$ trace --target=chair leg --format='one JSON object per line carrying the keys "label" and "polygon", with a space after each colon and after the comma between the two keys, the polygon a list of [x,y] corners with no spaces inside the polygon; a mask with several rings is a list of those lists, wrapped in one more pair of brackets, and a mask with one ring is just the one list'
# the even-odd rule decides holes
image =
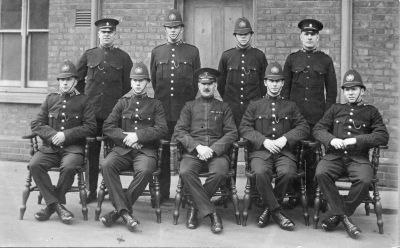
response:
{"label": "chair leg", "polygon": [[178,182],[177,187],[175,199],[175,206],[173,214],[173,224],[176,225],[177,225],[179,216],[179,208],[182,201],[182,181],[180,176]]}
{"label": "chair leg", "polygon": [[20,215],[19,219],[22,220],[24,216],[24,214],[26,210],[26,203],[28,199],[30,194],[30,190],[32,179],[30,170],[28,170],[28,175],[26,179],[26,183],[24,189],[22,193],[22,204],[20,208]]}
{"label": "chair leg", "polygon": [[157,223],[161,223],[161,216],[160,199],[160,187],[159,183],[158,176],[154,176],[154,197],[155,211],[157,219]]}
{"label": "chair leg", "polygon": [[248,215],[248,211],[251,201],[250,193],[251,185],[251,179],[249,178],[247,178],[247,181],[244,194],[243,201],[242,221],[242,226],[246,226],[247,222]]}
{"label": "chair leg", "polygon": [[38,193],[38,202],[37,200],[39,206],[40,205],[41,205],[43,197],[40,191]]}
{"label": "chair leg", "polygon": [[380,201],[380,197],[379,192],[375,183],[373,185],[373,191],[374,199],[373,197],[374,203],[374,207],[375,213],[377,217],[377,223],[380,235],[384,233],[383,225],[382,212],[382,205]]}
{"label": "chair leg", "polygon": [[82,212],[84,220],[86,221],[88,220],[88,216],[87,199],[87,193],[85,188],[85,184],[84,180],[83,171],[79,171],[77,177],[78,175],[78,179],[79,193],[82,206]]}
{"label": "chair leg", "polygon": [[314,229],[317,229],[318,227],[319,218],[319,214],[321,202],[321,195],[320,188],[318,185],[316,188],[316,195],[314,201],[314,219],[313,217],[314,225]]}
{"label": "chair leg", "polygon": [[304,180],[304,178],[301,178],[301,186],[300,184],[301,190],[301,201],[303,210],[303,214],[306,226],[309,226],[309,219],[308,206],[308,202],[306,190]]}
{"label": "chair leg", "polygon": [[234,208],[236,221],[237,225],[241,225],[240,215],[239,206],[239,202],[237,194],[237,192],[234,179],[233,177],[230,178],[231,190],[231,195],[232,201]]}
{"label": "chair leg", "polygon": [[104,200],[105,194],[105,190],[106,186],[104,180],[105,179],[103,179],[100,186],[98,193],[98,199],[97,206],[95,212],[95,221],[99,221],[99,219],[101,212],[101,207]]}
{"label": "chair leg", "polygon": [[155,198],[154,179],[150,181],[149,184],[149,188],[151,204],[152,208],[155,208]]}
{"label": "chair leg", "polygon": [[365,202],[364,209],[365,207],[366,216],[369,216],[370,214],[370,207],[369,202]]}

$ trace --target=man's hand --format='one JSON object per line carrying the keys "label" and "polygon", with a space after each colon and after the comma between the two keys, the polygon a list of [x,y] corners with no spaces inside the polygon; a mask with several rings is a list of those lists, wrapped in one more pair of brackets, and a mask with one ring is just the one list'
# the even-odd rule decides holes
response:
{"label": "man's hand", "polygon": [[334,147],[336,149],[343,149],[345,148],[345,144],[344,140],[336,138],[335,138],[331,140],[330,145]]}
{"label": "man's hand", "polygon": [[287,138],[283,136],[275,140],[274,141],[275,145],[279,147],[281,151],[284,148],[287,143]]}
{"label": "man's hand", "polygon": [[124,138],[123,142],[126,146],[131,147],[138,141],[138,138],[135,132],[123,132],[123,134],[127,134],[128,135]]}
{"label": "man's hand", "polygon": [[279,153],[281,149],[280,148],[280,147],[275,144],[275,141],[269,139],[265,139],[263,143],[264,147],[269,151],[274,154]]}
{"label": "man's hand", "polygon": [[134,149],[140,150],[143,146],[143,145],[138,143],[134,143],[131,147]]}
{"label": "man's hand", "polygon": [[356,138],[346,138],[348,139],[344,139],[343,144],[344,142],[345,147],[352,145],[355,145],[356,143]]}
{"label": "man's hand", "polygon": [[213,156],[213,151],[210,147],[201,145],[198,145],[196,148],[196,150],[198,154],[198,158],[201,160],[205,161],[209,159]]}
{"label": "man's hand", "polygon": [[57,132],[57,134],[52,137],[52,143],[57,146],[63,145],[62,144],[65,140],[65,134],[62,132]]}

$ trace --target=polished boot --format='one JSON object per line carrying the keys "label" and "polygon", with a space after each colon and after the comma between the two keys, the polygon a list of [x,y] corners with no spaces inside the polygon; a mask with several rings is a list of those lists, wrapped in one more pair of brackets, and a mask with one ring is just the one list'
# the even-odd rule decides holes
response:
{"label": "polished boot", "polygon": [[259,215],[257,226],[258,224],[258,227],[262,228],[268,225],[270,219],[271,213],[267,207],[260,216]]}
{"label": "polished boot", "polygon": [[140,222],[128,212],[126,211],[122,211],[122,213],[120,214],[126,225],[129,231],[133,232],[136,228],[139,223],[140,225]]}
{"label": "polished boot", "polygon": [[349,216],[344,215],[341,217],[341,221],[347,233],[348,233],[351,238],[356,239],[360,236],[361,232],[361,229],[353,223]]}
{"label": "polished boot", "polygon": [[107,227],[111,227],[120,217],[120,216],[117,210],[114,210],[100,217],[100,221]]}
{"label": "polished boot", "polygon": [[221,233],[223,229],[222,220],[219,215],[215,212],[210,214],[209,215],[211,222],[211,230],[214,234]]}
{"label": "polished boot", "polygon": [[287,217],[282,213],[279,211],[275,211],[271,213],[272,219],[279,225],[281,229],[289,231],[293,231],[295,226],[294,222]]}
{"label": "polished boot", "polygon": [[69,224],[71,223],[74,216],[73,215],[70,211],[65,208],[65,206],[64,206],[59,203],[55,203],[55,210],[61,220],[64,224]]}
{"label": "polished boot", "polygon": [[333,215],[325,219],[321,222],[321,226],[324,231],[331,231],[335,229],[339,224],[341,220],[341,219],[339,215]]}
{"label": "polished boot", "polygon": [[42,209],[34,215],[35,219],[39,221],[44,221],[48,220],[55,211],[55,205],[53,204],[51,204]]}
{"label": "polished boot", "polygon": [[189,208],[188,207],[187,216],[186,227],[189,229],[194,229],[198,227],[197,209],[196,209],[193,207]]}

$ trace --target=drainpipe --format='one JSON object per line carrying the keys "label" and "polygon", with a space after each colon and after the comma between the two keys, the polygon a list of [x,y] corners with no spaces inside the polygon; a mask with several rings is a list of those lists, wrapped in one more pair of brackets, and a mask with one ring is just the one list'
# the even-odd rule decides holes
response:
{"label": "drainpipe", "polygon": [[[342,83],[343,77],[346,71],[352,67],[352,0],[342,0],[341,13],[341,52],[340,75],[340,81],[339,85],[343,84]],[[339,101],[342,102],[344,101],[342,94],[339,94]]]}
{"label": "drainpipe", "polygon": [[97,29],[95,25],[94,26],[95,21],[96,21],[99,19],[101,11],[100,10],[100,0],[91,0],[91,30],[90,43],[90,47],[96,47],[97,45]]}

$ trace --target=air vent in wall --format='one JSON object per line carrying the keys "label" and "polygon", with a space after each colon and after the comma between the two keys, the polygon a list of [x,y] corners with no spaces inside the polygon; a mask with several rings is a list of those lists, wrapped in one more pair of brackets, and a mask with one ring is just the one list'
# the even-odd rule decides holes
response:
{"label": "air vent in wall", "polygon": [[90,9],[86,9],[82,10],[83,9],[77,9],[76,11],[75,26],[78,27],[90,27],[91,21],[91,11]]}

